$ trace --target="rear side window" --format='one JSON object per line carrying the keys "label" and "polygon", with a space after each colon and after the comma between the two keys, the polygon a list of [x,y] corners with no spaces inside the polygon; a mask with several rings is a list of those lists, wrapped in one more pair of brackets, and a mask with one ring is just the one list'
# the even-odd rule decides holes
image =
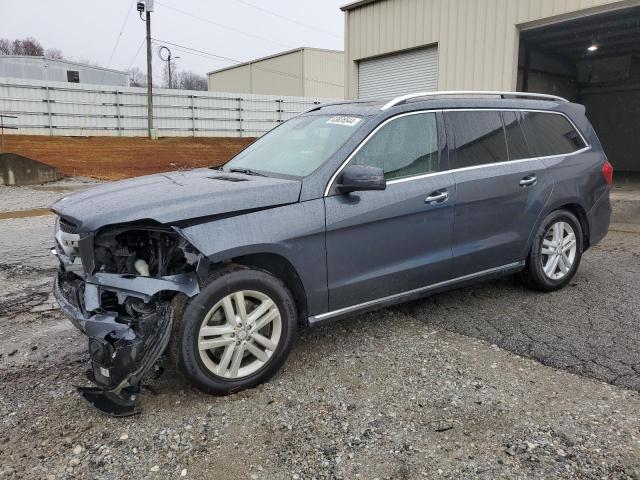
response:
{"label": "rear side window", "polygon": [[536,155],[532,150],[526,139],[522,124],[520,120],[520,112],[506,111],[501,115],[503,115],[509,160],[516,160],[532,158],[536,157]]}
{"label": "rear side window", "polygon": [[529,142],[532,146],[538,157],[568,154],[586,147],[585,143],[580,135],[564,115],[558,114],[538,112],[531,112],[523,111],[521,114]]}
{"label": "rear side window", "polygon": [[507,161],[508,159],[506,140],[501,116],[498,111],[454,111],[446,113],[447,129],[452,133],[455,147],[454,168],[461,168]]}
{"label": "rear side window", "polygon": [[382,168],[385,174],[385,179],[390,180],[415,176],[437,171],[439,167],[439,159],[437,125],[435,113],[421,113],[398,117],[385,124],[363,146],[352,159],[351,164],[373,166]]}

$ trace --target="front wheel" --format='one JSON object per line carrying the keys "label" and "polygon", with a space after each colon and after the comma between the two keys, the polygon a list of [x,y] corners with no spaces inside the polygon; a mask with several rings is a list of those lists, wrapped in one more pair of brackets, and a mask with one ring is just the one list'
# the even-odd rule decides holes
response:
{"label": "front wheel", "polygon": [[178,363],[186,377],[199,389],[207,393],[222,395],[253,387],[268,380],[286,360],[297,335],[297,313],[293,297],[283,282],[265,271],[239,267],[230,267],[216,273],[204,288],[188,305],[175,337]]}
{"label": "front wheel", "polygon": [[536,233],[523,275],[526,283],[536,289],[549,292],[560,289],[567,285],[575,274],[580,263],[583,249],[583,234],[580,222],[572,213],[566,210],[557,210],[549,214],[544,220]]}

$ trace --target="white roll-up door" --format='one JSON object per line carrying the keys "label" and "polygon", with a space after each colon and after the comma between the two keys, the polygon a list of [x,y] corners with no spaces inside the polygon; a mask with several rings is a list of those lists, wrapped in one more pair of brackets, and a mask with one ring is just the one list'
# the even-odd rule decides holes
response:
{"label": "white roll-up door", "polygon": [[422,49],[398,53],[370,59],[360,60],[358,66],[358,98],[388,98],[421,91],[437,91],[438,63],[438,51],[436,46]]}

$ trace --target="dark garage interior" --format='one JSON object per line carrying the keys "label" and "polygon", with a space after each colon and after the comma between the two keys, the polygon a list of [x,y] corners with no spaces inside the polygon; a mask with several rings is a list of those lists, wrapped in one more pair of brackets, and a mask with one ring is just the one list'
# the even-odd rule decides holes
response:
{"label": "dark garage interior", "polygon": [[556,94],[585,105],[587,115],[596,130],[610,161],[616,170],[617,178],[640,178],[640,5],[587,16],[521,31],[518,67],[518,90],[532,92]]}

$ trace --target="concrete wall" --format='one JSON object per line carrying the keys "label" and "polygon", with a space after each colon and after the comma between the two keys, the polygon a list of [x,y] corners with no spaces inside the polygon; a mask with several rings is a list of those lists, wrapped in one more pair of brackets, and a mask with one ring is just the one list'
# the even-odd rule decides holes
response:
{"label": "concrete wall", "polygon": [[416,47],[439,44],[439,64],[438,89],[447,90],[482,89],[501,90],[514,90],[516,86],[519,36],[519,29],[531,26],[538,26],[553,20],[568,19],[613,8],[640,4],[638,0],[394,0],[381,0],[362,4],[346,10],[345,21],[345,93],[347,98],[357,98],[357,60]]}
{"label": "concrete wall", "polygon": [[344,98],[344,57],[342,52],[305,48],[270,57],[228,69],[208,74],[209,90],[225,92],[273,95],[318,96],[329,98]]}

